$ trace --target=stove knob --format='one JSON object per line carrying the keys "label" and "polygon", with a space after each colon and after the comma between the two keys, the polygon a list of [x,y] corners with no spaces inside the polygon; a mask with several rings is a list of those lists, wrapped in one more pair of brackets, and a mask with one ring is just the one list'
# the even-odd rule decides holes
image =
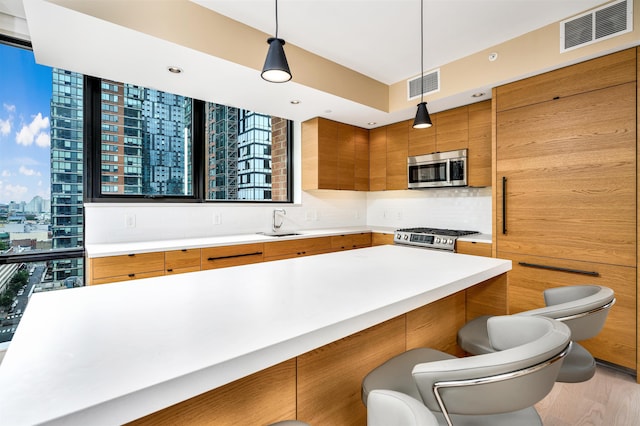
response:
{"label": "stove knob", "polygon": [[396,240],[397,239],[401,240],[402,239],[402,235],[401,234],[397,234],[396,236]]}
{"label": "stove knob", "polygon": [[453,244],[454,243],[453,239],[449,239],[448,242],[449,244]]}
{"label": "stove knob", "polygon": [[440,243],[441,239],[440,241],[440,238],[436,238],[435,241],[436,243]]}
{"label": "stove knob", "polygon": [[404,235],[404,240],[408,240],[408,235]]}

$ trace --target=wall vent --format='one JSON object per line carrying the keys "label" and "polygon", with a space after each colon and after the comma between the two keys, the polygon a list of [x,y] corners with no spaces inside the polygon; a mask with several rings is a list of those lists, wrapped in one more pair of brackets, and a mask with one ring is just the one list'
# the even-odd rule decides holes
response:
{"label": "wall vent", "polygon": [[440,69],[435,69],[437,70],[430,71],[424,74],[424,78],[422,88],[421,85],[422,76],[420,76],[407,80],[407,86],[408,100],[412,100],[420,97],[422,93],[424,95],[439,92],[440,88]]}
{"label": "wall vent", "polygon": [[633,17],[632,0],[620,0],[598,8],[578,16],[560,22],[560,51],[561,53],[623,34],[633,30],[632,25]]}

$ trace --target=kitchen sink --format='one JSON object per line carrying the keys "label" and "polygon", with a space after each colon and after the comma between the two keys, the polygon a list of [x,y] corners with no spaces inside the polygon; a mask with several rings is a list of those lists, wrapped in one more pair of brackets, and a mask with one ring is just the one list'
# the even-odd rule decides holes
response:
{"label": "kitchen sink", "polygon": [[279,237],[294,236],[301,235],[303,234],[292,232],[288,233],[258,233],[258,234],[271,237]]}

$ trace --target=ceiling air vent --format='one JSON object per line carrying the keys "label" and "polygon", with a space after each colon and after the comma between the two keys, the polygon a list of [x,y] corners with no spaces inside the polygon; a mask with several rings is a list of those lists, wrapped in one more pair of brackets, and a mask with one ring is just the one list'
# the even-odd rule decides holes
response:
{"label": "ceiling air vent", "polygon": [[564,52],[632,31],[632,0],[620,0],[598,8],[586,13],[570,19],[560,22],[560,41],[561,39],[560,53]]}
{"label": "ceiling air vent", "polygon": [[[424,79],[420,76],[407,80],[407,86],[408,100],[419,98],[421,94],[425,95],[437,92],[440,90],[440,69],[437,69],[424,74]],[[423,80],[422,88],[421,85],[421,81]]]}

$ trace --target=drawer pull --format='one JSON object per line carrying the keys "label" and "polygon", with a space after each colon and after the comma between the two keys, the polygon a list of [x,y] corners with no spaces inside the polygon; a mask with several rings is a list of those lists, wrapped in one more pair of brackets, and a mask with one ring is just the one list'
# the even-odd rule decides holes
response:
{"label": "drawer pull", "polygon": [[206,260],[211,261],[220,260],[234,258],[252,256],[261,255],[264,253],[260,252],[254,252],[252,253],[247,253],[234,255],[215,257],[210,257]]}
{"label": "drawer pull", "polygon": [[173,269],[167,269],[167,272],[173,272]]}
{"label": "drawer pull", "polygon": [[129,257],[133,257],[136,255],[134,254],[128,254]]}
{"label": "drawer pull", "polygon": [[131,273],[133,274],[128,274],[129,279],[130,278],[134,278],[135,276],[135,274]]}
{"label": "drawer pull", "polygon": [[579,274],[597,277],[601,275],[598,272],[592,271],[587,271],[575,269],[559,267],[546,265],[535,264],[524,262],[519,262],[519,265],[527,267],[550,270],[554,271]]}

